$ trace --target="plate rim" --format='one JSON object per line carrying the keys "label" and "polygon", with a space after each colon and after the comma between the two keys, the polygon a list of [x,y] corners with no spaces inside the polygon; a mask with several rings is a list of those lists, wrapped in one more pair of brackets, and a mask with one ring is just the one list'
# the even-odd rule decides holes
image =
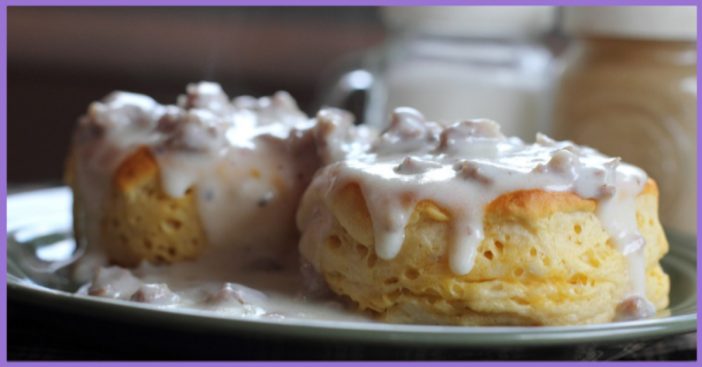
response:
{"label": "plate rim", "polygon": [[[309,339],[323,339],[332,341],[352,341],[366,343],[436,346],[495,347],[555,346],[588,343],[618,342],[658,338],[666,336],[692,332],[697,330],[697,304],[691,313],[645,320],[579,326],[535,327],[490,327],[411,325],[365,322],[296,319],[285,321],[271,321],[218,315],[212,312],[183,309],[171,309],[123,301],[83,296],[38,285],[9,273],[9,257],[6,270],[8,297],[32,303],[40,303],[74,313],[82,313],[89,308],[91,316],[125,319],[130,322],[155,324],[177,329],[194,327],[227,332],[252,333],[283,337],[299,337]],[[65,186],[26,191],[8,195],[8,203],[29,195],[41,194],[70,195]],[[693,252],[697,249],[686,245],[677,251]],[[129,320],[130,316],[147,315]],[[689,262],[694,262],[696,271],[696,256]]]}
{"label": "plate rim", "polygon": [[[483,327],[416,325],[344,322],[313,320],[294,320],[290,322],[224,317],[204,311],[167,309],[117,300],[103,299],[78,295],[34,285],[29,286],[12,280],[8,285],[8,297],[43,305],[50,301],[53,306],[72,313],[81,313],[90,308],[90,314],[113,319],[128,319],[132,316],[145,316],[130,320],[172,328],[192,330],[191,326],[212,330],[244,333],[248,332],[286,337],[298,337],[339,341],[353,341],[367,343],[415,345],[468,346],[554,346],[584,343],[595,343],[651,339],[696,331],[697,313],[648,320],[578,326],[546,327]],[[59,298],[61,302],[52,303]],[[175,317],[178,322],[172,322]]]}

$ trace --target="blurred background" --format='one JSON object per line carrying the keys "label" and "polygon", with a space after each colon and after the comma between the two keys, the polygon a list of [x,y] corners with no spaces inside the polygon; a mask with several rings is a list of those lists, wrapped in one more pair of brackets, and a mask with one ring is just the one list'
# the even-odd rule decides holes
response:
{"label": "blurred background", "polygon": [[72,128],[89,103],[117,89],[149,94],[163,103],[172,103],[188,82],[210,80],[221,83],[230,96],[245,94],[259,96],[286,89],[306,112],[312,115],[322,104],[348,108],[360,122],[382,127],[394,106],[409,105],[419,108],[428,118],[447,121],[475,117],[490,118],[502,123],[504,132],[531,141],[537,131],[591,146],[643,167],[662,187],[661,218],[667,227],[696,234],[696,84],[696,24],[695,7],[665,7],[468,7],[376,8],[372,7],[226,8],[111,8],[9,7],[8,16],[8,184],[60,183]]}
{"label": "blurred background", "polygon": [[163,103],[175,103],[176,96],[184,91],[188,82],[210,80],[220,82],[230,96],[241,94],[264,95],[283,89],[289,91],[307,112],[312,112],[313,98],[323,71],[348,54],[365,50],[382,42],[385,36],[378,9],[372,8],[141,8],[118,7],[68,8],[9,7],[8,12],[8,134],[8,181],[25,182],[44,180],[60,180],[72,129],[78,117],[85,112],[90,102],[101,98],[114,90],[125,90],[148,94]]}

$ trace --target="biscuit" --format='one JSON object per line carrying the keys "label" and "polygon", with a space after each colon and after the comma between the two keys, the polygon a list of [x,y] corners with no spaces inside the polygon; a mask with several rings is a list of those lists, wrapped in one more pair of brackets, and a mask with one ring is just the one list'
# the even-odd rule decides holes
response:
{"label": "biscuit", "polygon": [[[119,165],[110,184],[109,193],[104,204],[104,212],[99,224],[100,232],[100,241],[112,263],[124,266],[136,266],[143,260],[154,263],[171,263],[194,259],[201,255],[207,244],[207,240],[199,216],[194,193],[191,188],[183,197],[171,197],[164,192],[160,181],[159,168],[149,149],[142,146]],[[83,237],[85,230],[81,228],[80,222],[76,221],[76,237]],[[82,209],[80,200],[74,200],[74,213],[80,213]],[[72,180],[72,188],[76,193],[82,189]]]}
{"label": "biscuit", "polygon": [[669,280],[659,263],[669,247],[658,218],[658,187],[642,170],[588,148],[538,135],[533,145],[502,135],[497,124],[488,120],[464,120],[449,125],[428,121],[416,110],[404,107],[394,112],[390,126],[368,153],[337,162],[319,171],[305,194],[296,219],[303,236],[299,247],[303,257],[321,276],[332,291],[353,301],[360,309],[374,312],[380,319],[391,322],[460,325],[579,325],[649,317],[668,306]]}
{"label": "biscuit", "polygon": [[[569,193],[557,193],[534,190],[506,194],[489,204],[485,212],[485,238],[480,245],[473,270],[465,276],[456,276],[449,268],[447,250],[452,214],[430,201],[419,202],[414,209],[405,231],[405,241],[399,254],[393,260],[382,260],[375,254],[372,225],[359,185],[348,185],[332,200],[330,209],[335,219],[330,235],[319,248],[320,271],[333,291],[350,298],[363,310],[372,310],[382,319],[390,322],[460,325],[569,325],[608,322],[614,319],[617,306],[627,291],[629,280],[625,258],[609,240],[608,235],[594,214],[596,203]],[[649,181],[644,192],[637,199],[637,223],[647,243],[645,252],[647,296],[659,310],[668,306],[669,279],[659,266],[659,260],[668,251],[668,245],[657,217],[657,187],[653,181]]]}

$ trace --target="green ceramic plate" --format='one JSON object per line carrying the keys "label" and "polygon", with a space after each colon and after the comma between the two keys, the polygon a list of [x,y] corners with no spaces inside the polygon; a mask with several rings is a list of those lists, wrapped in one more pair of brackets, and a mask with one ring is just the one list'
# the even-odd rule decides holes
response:
{"label": "green ceramic plate", "polygon": [[166,325],[170,328],[183,328],[235,333],[253,333],[277,336],[370,343],[389,343],[401,345],[462,346],[475,347],[570,345],[649,339],[696,331],[696,242],[694,238],[668,233],[672,251],[663,259],[663,266],[671,278],[671,307],[653,319],[639,321],[568,327],[458,327],[411,325],[399,325],[365,322],[341,322],[318,320],[255,320],[230,317],[202,311],[160,309],[153,306],[74,295],[74,287],[59,269],[73,256],[74,246],[71,236],[70,191],[63,187],[11,195],[8,199],[8,290],[11,297],[73,311],[134,322]]}

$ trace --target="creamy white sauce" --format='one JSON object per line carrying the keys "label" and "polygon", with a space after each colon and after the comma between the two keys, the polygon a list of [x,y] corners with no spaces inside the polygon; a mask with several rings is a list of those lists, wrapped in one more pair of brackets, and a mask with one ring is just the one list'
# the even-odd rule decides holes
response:
{"label": "creamy white sauce", "polygon": [[318,119],[309,119],[297,107],[294,100],[285,92],[258,99],[246,96],[230,100],[218,84],[204,82],[187,86],[187,93],[178,98],[178,105],[162,105],[147,96],[124,92],[114,92],[102,101],[93,103],[81,121],[74,140],[74,156],[76,160],[76,177],[81,191],[77,197],[85,211],[83,221],[90,252],[99,246],[99,220],[115,169],[139,147],[148,146],[158,162],[164,191],[172,197],[182,197],[190,188],[195,190],[201,219],[209,244],[212,248],[237,247],[274,253],[294,242],[297,235],[294,223],[294,217],[299,199],[315,171],[326,162],[341,159],[350,152],[361,149],[368,145],[372,135],[368,130],[353,127],[352,117],[342,111],[331,109],[322,110]]}
{"label": "creamy white sauce", "polygon": [[[73,148],[79,192],[75,193],[83,208],[76,218],[85,232],[85,253],[74,268],[74,278],[80,282],[88,282],[81,292],[97,296],[147,303],[161,307],[180,307],[206,309],[243,317],[305,317],[359,320],[366,319],[363,315],[346,313],[341,305],[327,298],[314,298],[326,288],[300,272],[296,249],[298,236],[294,219],[298,203],[313,174],[320,166],[369,149],[374,133],[366,128],[353,126],[353,116],[341,110],[323,109],[315,119],[310,119],[298,109],[294,100],[284,91],[270,97],[256,98],[245,96],[230,100],[218,84],[203,82],[187,86],[187,93],[179,97],[177,105],[161,105],[148,96],[124,92],[114,92],[102,101],[91,104],[86,115],[81,119],[74,140]],[[100,221],[116,168],[139,147],[148,147],[158,162],[163,190],[172,197],[180,197],[190,189],[195,190],[199,214],[208,242],[207,251],[195,261],[164,266],[156,266],[145,263],[133,270],[109,265],[109,259],[100,243]]]}
{"label": "creamy white sauce", "polygon": [[144,263],[133,269],[125,269],[117,266],[101,267],[95,272],[91,281],[81,288],[79,294],[136,302],[161,308],[205,310],[229,317],[256,319],[309,319],[366,322],[374,322],[370,315],[356,312],[351,306],[336,299],[325,289],[315,289],[308,279],[300,272],[296,254],[290,253],[277,259],[264,258],[254,261],[234,264],[221,256],[207,256],[197,261],[157,266]]}
{"label": "creamy white sauce", "polygon": [[[644,242],[635,225],[635,199],[648,179],[644,171],[570,142],[556,142],[540,134],[533,145],[502,136],[496,123],[486,120],[465,121],[447,126],[426,120],[419,112],[405,107],[394,112],[390,128],[379,137],[371,130],[354,126],[350,114],[334,109],[321,110],[316,119],[307,119],[288,94],[280,92],[269,98],[238,97],[231,101],[216,83],[201,83],[189,86],[186,94],[178,98],[178,105],[162,105],[143,95],[117,92],[90,107],[77,132],[74,144],[80,200],[84,211],[77,218],[86,230],[87,252],[77,267],[77,280],[91,281],[80,291],[92,295],[170,307],[196,308],[245,317],[369,320],[367,316],[349,312],[326,294],[327,290],[318,273],[317,248],[328,234],[334,220],[324,203],[349,182],[359,182],[371,215],[377,256],[392,260],[402,249],[405,227],[415,203],[428,198],[453,213],[450,253],[450,268],[457,274],[468,274],[473,267],[477,247],[483,239],[483,210],[486,205],[504,193],[528,189],[567,192],[598,201],[597,214],[619,249],[628,257],[633,289],[621,307],[623,315],[649,316],[654,308],[645,298]],[[210,246],[205,254],[195,261],[156,267],[146,263],[132,270],[109,266],[99,242],[99,220],[114,171],[124,159],[141,146],[149,147],[158,162],[164,191],[175,198],[195,189],[200,217]],[[303,234],[298,248],[305,261],[299,268],[294,220],[297,209],[297,224]],[[298,207],[299,200],[315,171],[323,166]]]}
{"label": "creamy white sauce", "polygon": [[382,259],[391,260],[402,250],[406,224],[416,204],[422,200],[431,200],[452,213],[452,231],[449,258],[451,270],[458,275],[468,274],[473,267],[478,246],[484,238],[483,227],[484,208],[501,195],[520,190],[539,189],[556,192],[572,192],[584,198],[596,200],[598,204],[597,215],[614,242],[628,259],[632,284],[630,296],[641,300],[642,314],[649,315],[655,310],[645,298],[645,265],[643,259],[644,241],[636,225],[635,197],[642,191],[648,176],[639,168],[623,163],[617,158],[607,157],[592,149],[576,145],[568,141],[558,142],[539,134],[534,144],[527,144],[516,138],[507,138],[500,133],[498,124],[488,120],[469,120],[444,126],[427,120],[416,110],[403,108],[395,111],[390,126],[369,152],[327,166],[317,174],[301,205],[298,215],[298,226],[303,233],[301,252],[314,266],[318,266],[316,250],[328,233],[332,219],[328,207],[336,192],[350,183],[358,183],[364,196],[373,225],[376,255]]}

